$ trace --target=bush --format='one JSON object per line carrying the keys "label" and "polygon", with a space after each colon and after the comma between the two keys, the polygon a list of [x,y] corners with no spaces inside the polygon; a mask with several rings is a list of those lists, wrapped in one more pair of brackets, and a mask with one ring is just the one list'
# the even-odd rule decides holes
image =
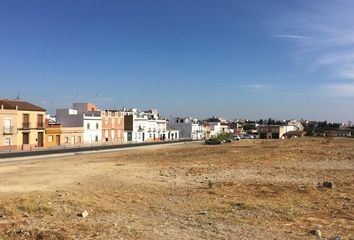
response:
{"label": "bush", "polygon": [[215,138],[216,141],[221,141],[219,142],[230,140],[232,138],[232,134],[230,133],[222,132],[224,133],[219,133]]}

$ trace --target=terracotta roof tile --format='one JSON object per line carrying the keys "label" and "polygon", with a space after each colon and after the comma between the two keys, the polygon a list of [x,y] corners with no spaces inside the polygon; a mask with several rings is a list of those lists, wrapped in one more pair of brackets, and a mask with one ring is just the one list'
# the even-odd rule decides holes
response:
{"label": "terracotta roof tile", "polygon": [[8,109],[11,110],[11,109],[15,110],[17,105],[18,109],[18,110],[37,111],[46,111],[44,108],[40,107],[25,101],[20,100],[16,100],[0,99],[0,108],[2,105],[4,109]]}

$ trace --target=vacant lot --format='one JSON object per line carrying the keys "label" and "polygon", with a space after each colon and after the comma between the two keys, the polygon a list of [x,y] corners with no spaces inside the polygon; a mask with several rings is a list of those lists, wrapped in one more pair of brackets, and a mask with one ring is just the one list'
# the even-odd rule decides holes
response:
{"label": "vacant lot", "polygon": [[[312,229],[321,229],[323,239],[330,239],[340,234],[343,239],[354,239],[354,139],[303,138],[291,140],[242,140],[238,142],[222,145],[208,146],[197,143],[172,146],[156,146],[148,148],[107,153],[83,154],[67,157],[36,160],[19,163],[0,163],[0,239],[262,239],[317,239],[308,232]],[[334,181],[335,189],[317,187],[325,181]],[[90,214],[84,218],[77,215],[85,210]]]}

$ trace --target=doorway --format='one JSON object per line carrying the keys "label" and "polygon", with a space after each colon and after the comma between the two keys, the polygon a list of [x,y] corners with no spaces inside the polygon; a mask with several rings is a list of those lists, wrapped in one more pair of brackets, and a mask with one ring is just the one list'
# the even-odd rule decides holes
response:
{"label": "doorway", "polygon": [[37,145],[39,147],[43,147],[43,141],[44,137],[43,132],[38,132]]}

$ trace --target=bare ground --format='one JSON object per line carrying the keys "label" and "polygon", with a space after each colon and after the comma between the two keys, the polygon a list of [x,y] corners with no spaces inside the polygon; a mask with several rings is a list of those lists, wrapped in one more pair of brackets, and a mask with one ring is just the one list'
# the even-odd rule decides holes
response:
{"label": "bare ground", "polygon": [[[224,145],[209,146],[198,143],[172,146],[164,146],[107,153],[81,154],[75,156],[0,164],[0,239],[187,239],[317,239],[308,232],[312,229],[320,229],[324,239],[331,239],[339,234],[344,239],[354,239],[354,139],[303,138],[290,140],[246,140]],[[335,188],[331,189],[316,186],[326,180],[335,182]],[[87,209],[90,215],[84,219],[76,215]]]}

